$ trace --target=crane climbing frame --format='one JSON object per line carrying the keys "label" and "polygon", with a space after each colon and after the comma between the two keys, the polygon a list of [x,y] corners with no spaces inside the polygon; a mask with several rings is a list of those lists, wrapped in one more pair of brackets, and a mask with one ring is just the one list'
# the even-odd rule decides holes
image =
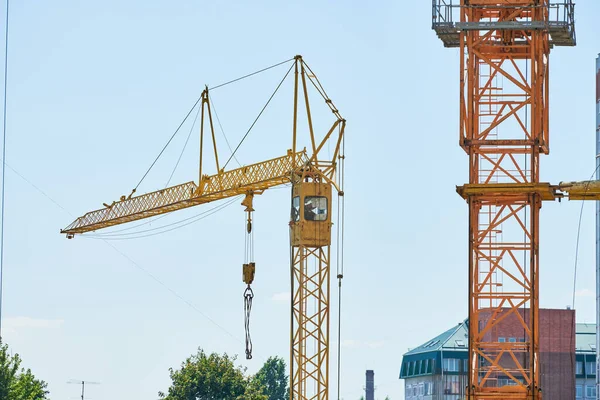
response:
{"label": "crane climbing frame", "polygon": [[[340,114],[314,73],[300,56],[296,56],[288,73],[294,68],[293,122],[291,147],[284,156],[229,170],[220,167],[216,141],[213,127],[208,88],[201,95],[201,104],[199,182],[192,181],[134,197],[135,189],[127,196],[81,216],[60,232],[69,237],[106,228],[240,195],[246,196],[242,204],[250,214],[253,210],[252,198],[271,188],[287,184],[292,186],[291,220],[289,224],[291,253],[290,268],[291,275],[290,398],[294,400],[327,400],[329,396],[330,279],[331,258],[332,192],[336,191],[343,205],[344,136],[346,121]],[[314,129],[308,91],[309,83],[313,86],[334,116],[330,129],[320,135]],[[208,119],[216,170],[212,175],[203,174],[203,153],[205,114]],[[302,96],[304,100],[308,149],[298,149],[300,135],[299,112]],[[249,284],[253,280],[245,277],[244,281]],[[244,274],[248,273],[246,264]]]}

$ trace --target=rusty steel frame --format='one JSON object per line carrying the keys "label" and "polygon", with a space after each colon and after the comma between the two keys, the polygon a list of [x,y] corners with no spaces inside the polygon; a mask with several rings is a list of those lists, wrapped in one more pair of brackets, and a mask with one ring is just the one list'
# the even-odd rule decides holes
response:
{"label": "rusty steel frame", "polygon": [[[539,188],[539,155],[549,153],[548,60],[550,49],[548,30],[528,29],[518,21],[547,22],[548,16],[541,1],[473,1],[461,0],[461,23],[488,22],[489,30],[465,30],[460,33],[461,66],[460,145],[469,156],[469,183],[463,187],[469,208],[469,366],[467,394],[469,399],[541,399],[538,320],[539,310],[539,215],[543,197]],[[523,329],[521,340],[513,342],[500,341],[497,334],[510,321]],[[493,25],[508,23],[516,22],[514,29],[496,29]],[[495,190],[468,191],[471,187],[489,186]]]}

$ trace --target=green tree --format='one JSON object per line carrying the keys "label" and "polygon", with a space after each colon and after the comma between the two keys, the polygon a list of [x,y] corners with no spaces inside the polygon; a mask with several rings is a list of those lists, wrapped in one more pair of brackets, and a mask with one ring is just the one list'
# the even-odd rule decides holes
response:
{"label": "green tree", "polygon": [[284,359],[277,357],[270,357],[256,374],[253,379],[258,382],[259,386],[263,386],[263,393],[268,396],[266,400],[288,400],[289,398],[288,376],[286,374],[286,365]]}
{"label": "green tree", "polygon": [[246,380],[246,385],[244,394],[236,400],[269,400],[269,396],[264,393],[264,387],[260,386],[262,385],[252,377]]}
{"label": "green tree", "polygon": [[36,379],[30,370],[21,368],[21,360],[18,354],[11,356],[7,345],[2,343],[0,339],[0,399],[23,400],[44,400],[48,399],[47,385],[44,381]]}
{"label": "green tree", "polygon": [[[247,383],[241,368],[234,365],[236,358],[225,354],[221,355],[214,353],[208,355],[200,348],[197,353],[183,362],[179,370],[169,369],[172,382],[167,394],[159,393],[159,397],[169,400],[194,400],[198,399],[205,400],[242,399],[245,394]],[[251,400],[264,400],[255,397]]]}

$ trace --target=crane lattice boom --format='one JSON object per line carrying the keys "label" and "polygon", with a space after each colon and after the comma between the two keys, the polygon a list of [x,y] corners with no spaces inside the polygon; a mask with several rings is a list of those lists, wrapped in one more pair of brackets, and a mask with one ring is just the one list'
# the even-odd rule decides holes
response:
{"label": "crane lattice boom", "polygon": [[118,201],[102,209],[89,212],[78,218],[61,232],[68,235],[79,234],[138,220],[242,194],[262,191],[272,187],[291,182],[291,175],[307,166],[306,151],[294,153],[290,152],[285,156],[208,176],[204,176],[200,185],[190,182]]}

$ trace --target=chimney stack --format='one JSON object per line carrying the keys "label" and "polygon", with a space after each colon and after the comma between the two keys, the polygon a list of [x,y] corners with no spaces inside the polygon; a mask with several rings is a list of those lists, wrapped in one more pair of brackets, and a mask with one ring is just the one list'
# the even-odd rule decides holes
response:
{"label": "chimney stack", "polygon": [[374,371],[372,370],[367,370],[366,373],[366,400],[374,400],[374,389],[375,391],[374,384]]}

